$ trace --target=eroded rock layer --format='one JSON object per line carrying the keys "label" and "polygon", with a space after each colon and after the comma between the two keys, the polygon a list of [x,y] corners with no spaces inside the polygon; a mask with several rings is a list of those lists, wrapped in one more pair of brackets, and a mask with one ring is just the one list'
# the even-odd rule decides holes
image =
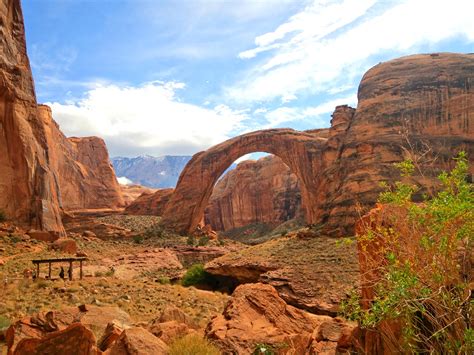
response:
{"label": "eroded rock layer", "polygon": [[290,168],[276,156],[263,157],[257,161],[250,160],[240,163],[237,167],[226,174],[216,185],[205,213],[206,224],[210,224],[214,230],[223,231],[256,223],[278,224],[297,217],[300,212],[301,198],[297,176],[291,172]]}
{"label": "eroded rock layer", "polygon": [[129,214],[138,215],[152,215],[161,216],[174,190],[175,189],[170,188],[166,189],[159,189],[154,192],[145,192],[140,195],[136,200],[130,203],[130,205],[125,208],[125,213]]}

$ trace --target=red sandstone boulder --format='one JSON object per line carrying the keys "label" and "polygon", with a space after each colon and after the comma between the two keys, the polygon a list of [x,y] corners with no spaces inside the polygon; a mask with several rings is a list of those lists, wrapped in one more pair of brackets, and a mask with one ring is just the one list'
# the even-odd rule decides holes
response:
{"label": "red sandstone boulder", "polygon": [[51,248],[51,249],[71,254],[76,254],[78,249],[77,243],[73,239],[65,238],[60,238],[52,243]]}
{"label": "red sandstone boulder", "polygon": [[[342,340],[346,333],[344,327],[351,328],[351,325],[344,326],[331,317],[314,315],[286,304],[278,295],[275,289],[271,285],[257,284],[246,284],[238,287],[234,292],[222,315],[214,318],[208,325],[206,329],[206,336],[213,341],[227,353],[250,354],[256,350],[258,344],[266,344],[277,350],[279,354],[304,354],[311,353],[311,349],[321,347],[332,348],[334,355],[339,346],[338,341],[346,347],[346,339]],[[331,325],[336,321],[338,325]]]}
{"label": "red sandstone boulder", "polygon": [[178,308],[173,306],[167,306],[162,312],[160,316],[150,322],[148,329],[150,332],[162,340],[167,344],[171,344],[176,339],[195,332],[199,327],[191,318]]}
{"label": "red sandstone boulder", "polygon": [[144,328],[134,327],[136,328],[130,328],[123,331],[120,336],[111,348],[105,352],[105,354],[112,355],[151,355],[149,354],[163,355],[167,354],[168,346],[161,340]]}
{"label": "red sandstone boulder", "polygon": [[123,331],[123,328],[114,322],[108,324],[104,334],[98,343],[98,347],[101,351],[105,351],[113,346],[114,343],[118,340],[120,336]]}
{"label": "red sandstone boulder", "polygon": [[65,329],[60,331],[53,332],[39,339],[33,338],[24,339],[19,342],[13,354],[16,355],[29,355],[34,354],[43,355],[62,355],[66,354],[71,355],[93,355],[98,354],[97,348],[95,346],[96,341],[92,332],[80,323],[74,323]]}

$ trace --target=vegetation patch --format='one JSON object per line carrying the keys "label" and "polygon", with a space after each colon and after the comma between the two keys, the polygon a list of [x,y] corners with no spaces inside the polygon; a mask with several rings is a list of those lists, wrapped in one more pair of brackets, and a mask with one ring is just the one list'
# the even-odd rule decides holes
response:
{"label": "vegetation patch", "polygon": [[[403,180],[396,183],[380,195],[379,201],[382,205],[379,215],[368,221],[363,234],[358,236],[359,247],[364,253],[367,270],[378,270],[371,276],[370,286],[374,296],[368,305],[357,292],[342,307],[345,317],[359,322],[363,328],[379,330],[394,348],[392,352],[431,353],[474,353],[474,332],[471,327],[474,304],[471,294],[472,271],[470,267],[474,235],[474,185],[468,181],[468,167],[466,154],[460,153],[456,158],[456,167],[450,172],[444,172],[439,177],[441,189],[430,198],[426,198],[422,203],[412,202],[417,187],[408,182],[415,168],[411,160],[396,165],[401,171]],[[378,327],[383,322],[395,322],[403,331],[401,335],[395,335],[385,327]]]}
{"label": "vegetation patch", "polygon": [[169,355],[217,355],[222,354],[217,347],[216,347],[207,340],[203,338],[198,335],[188,335],[173,342],[170,346],[169,351]]}

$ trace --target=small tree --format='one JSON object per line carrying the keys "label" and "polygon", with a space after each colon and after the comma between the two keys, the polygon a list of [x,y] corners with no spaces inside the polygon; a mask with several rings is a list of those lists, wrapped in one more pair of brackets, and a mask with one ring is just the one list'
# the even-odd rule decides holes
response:
{"label": "small tree", "polygon": [[[474,349],[474,332],[472,328],[473,304],[470,286],[472,282],[471,258],[474,235],[474,188],[467,178],[468,168],[466,153],[460,153],[456,158],[456,167],[450,172],[442,173],[439,177],[442,187],[432,198],[421,203],[412,203],[412,195],[418,188],[400,181],[380,195],[379,201],[382,205],[378,213],[366,221],[357,237],[360,256],[364,261],[365,283],[367,299],[362,299],[358,293],[354,293],[350,300],[342,305],[343,315],[347,318],[358,321],[364,329],[377,329],[389,344],[400,347],[394,352],[431,353],[472,353]],[[412,161],[406,161],[397,165],[404,177],[410,176],[414,169]],[[402,331],[400,339],[382,324],[393,320]]]}

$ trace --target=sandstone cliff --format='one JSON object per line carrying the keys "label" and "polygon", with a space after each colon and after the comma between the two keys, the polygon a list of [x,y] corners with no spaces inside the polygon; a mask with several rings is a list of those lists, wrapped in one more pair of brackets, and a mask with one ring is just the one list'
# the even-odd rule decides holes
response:
{"label": "sandstone cliff", "polygon": [[42,229],[63,233],[59,205],[59,183],[50,167],[49,149],[44,125],[41,120],[37,107],[33,81],[30,66],[27,55],[22,13],[19,0],[7,0],[0,3],[0,150],[0,210],[4,211],[8,217],[14,219],[19,223]]}
{"label": "sandstone cliff", "polygon": [[355,206],[360,202],[363,213],[373,206],[381,189],[379,185],[381,181],[392,181],[398,177],[398,172],[392,165],[406,158],[412,158],[418,165],[413,182],[424,186],[427,192],[437,184],[436,176],[454,164],[452,159],[461,149],[469,153],[471,172],[474,172],[474,93],[472,84],[474,80],[474,54],[441,53],[408,56],[382,63],[369,70],[364,76],[358,90],[358,105],[354,115],[348,118],[348,123],[333,115],[341,129],[329,138],[325,152],[326,168],[321,174],[325,183],[322,187],[320,210],[321,222],[327,222],[327,229],[338,233],[351,232],[360,215]]}
{"label": "sandstone cliff", "polygon": [[41,121],[45,128],[51,170],[56,174],[59,187],[61,207],[66,210],[107,208],[116,208],[124,205],[121,189],[118,183],[113,169],[110,163],[107,149],[104,141],[97,137],[67,138],[60,130],[59,126],[52,118],[50,107],[43,105],[38,105]]}
{"label": "sandstone cliff", "polygon": [[0,210],[4,211],[7,217],[19,223],[36,228],[63,233],[60,213],[62,209],[103,208],[115,208],[123,205],[121,191],[110,163],[106,146],[102,139],[96,137],[78,138],[66,138],[52,118],[50,109],[46,106],[37,104],[29,61],[27,56],[22,13],[19,0],[5,0],[0,5],[0,28],[1,32],[0,61],[0,140]]}
{"label": "sandstone cliff", "polygon": [[297,176],[291,172],[289,167],[282,162],[277,156],[267,156],[256,161],[250,160],[242,162],[234,169],[228,172],[215,186],[205,213],[206,224],[210,224],[214,230],[223,231],[255,223],[278,224],[299,216],[301,204],[301,196]]}

